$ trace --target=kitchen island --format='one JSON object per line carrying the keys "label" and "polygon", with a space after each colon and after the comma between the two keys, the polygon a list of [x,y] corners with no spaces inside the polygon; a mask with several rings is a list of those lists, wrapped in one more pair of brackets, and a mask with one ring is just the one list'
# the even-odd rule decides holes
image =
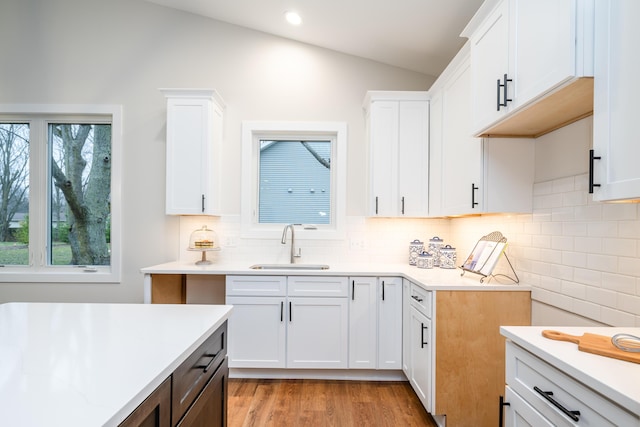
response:
{"label": "kitchen island", "polygon": [[[16,427],[82,427],[119,425],[184,363],[194,356],[200,357],[198,351],[224,328],[231,310],[230,306],[216,305],[85,304],[81,303],[7,303],[0,305],[0,425]],[[226,356],[226,334],[218,345],[225,344],[222,356]]]}

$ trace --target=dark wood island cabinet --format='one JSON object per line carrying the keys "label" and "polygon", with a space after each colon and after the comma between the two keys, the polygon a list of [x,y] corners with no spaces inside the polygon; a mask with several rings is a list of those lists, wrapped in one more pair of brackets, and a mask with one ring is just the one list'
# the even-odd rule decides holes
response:
{"label": "dark wood island cabinet", "polygon": [[223,427],[227,425],[227,389],[228,377],[227,348],[227,323],[226,321],[202,344],[152,393],[121,423],[119,427]]}

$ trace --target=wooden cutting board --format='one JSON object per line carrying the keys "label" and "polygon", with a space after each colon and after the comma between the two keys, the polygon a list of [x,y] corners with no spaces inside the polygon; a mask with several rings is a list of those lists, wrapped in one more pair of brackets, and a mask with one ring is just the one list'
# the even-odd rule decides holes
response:
{"label": "wooden cutting board", "polygon": [[636,363],[640,363],[640,353],[634,352],[630,352],[619,349],[611,342],[611,337],[589,333],[585,333],[581,336],[576,336],[552,330],[543,330],[542,335],[547,338],[555,340],[572,342],[578,345],[578,349],[582,351]]}

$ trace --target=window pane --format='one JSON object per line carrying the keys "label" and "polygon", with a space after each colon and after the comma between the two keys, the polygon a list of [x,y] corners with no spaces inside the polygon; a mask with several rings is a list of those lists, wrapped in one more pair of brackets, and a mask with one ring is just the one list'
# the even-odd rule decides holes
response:
{"label": "window pane", "polygon": [[331,176],[330,166],[331,160],[331,141],[260,140],[259,201],[259,223],[285,223],[330,224],[331,220],[330,202]]}
{"label": "window pane", "polygon": [[49,124],[48,131],[51,179],[49,206],[49,261],[51,265],[110,265],[110,227],[111,213],[110,209],[111,179],[111,124],[61,124]]}
{"label": "window pane", "polygon": [[24,123],[0,123],[0,265],[28,265],[29,259],[29,231],[28,227],[29,193],[29,125]]}

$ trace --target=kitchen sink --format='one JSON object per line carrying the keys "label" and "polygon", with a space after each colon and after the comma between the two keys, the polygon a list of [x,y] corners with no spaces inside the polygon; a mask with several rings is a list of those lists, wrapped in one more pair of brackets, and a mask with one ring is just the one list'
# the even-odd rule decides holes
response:
{"label": "kitchen sink", "polygon": [[252,269],[263,270],[328,270],[330,265],[322,264],[255,264],[249,267]]}

